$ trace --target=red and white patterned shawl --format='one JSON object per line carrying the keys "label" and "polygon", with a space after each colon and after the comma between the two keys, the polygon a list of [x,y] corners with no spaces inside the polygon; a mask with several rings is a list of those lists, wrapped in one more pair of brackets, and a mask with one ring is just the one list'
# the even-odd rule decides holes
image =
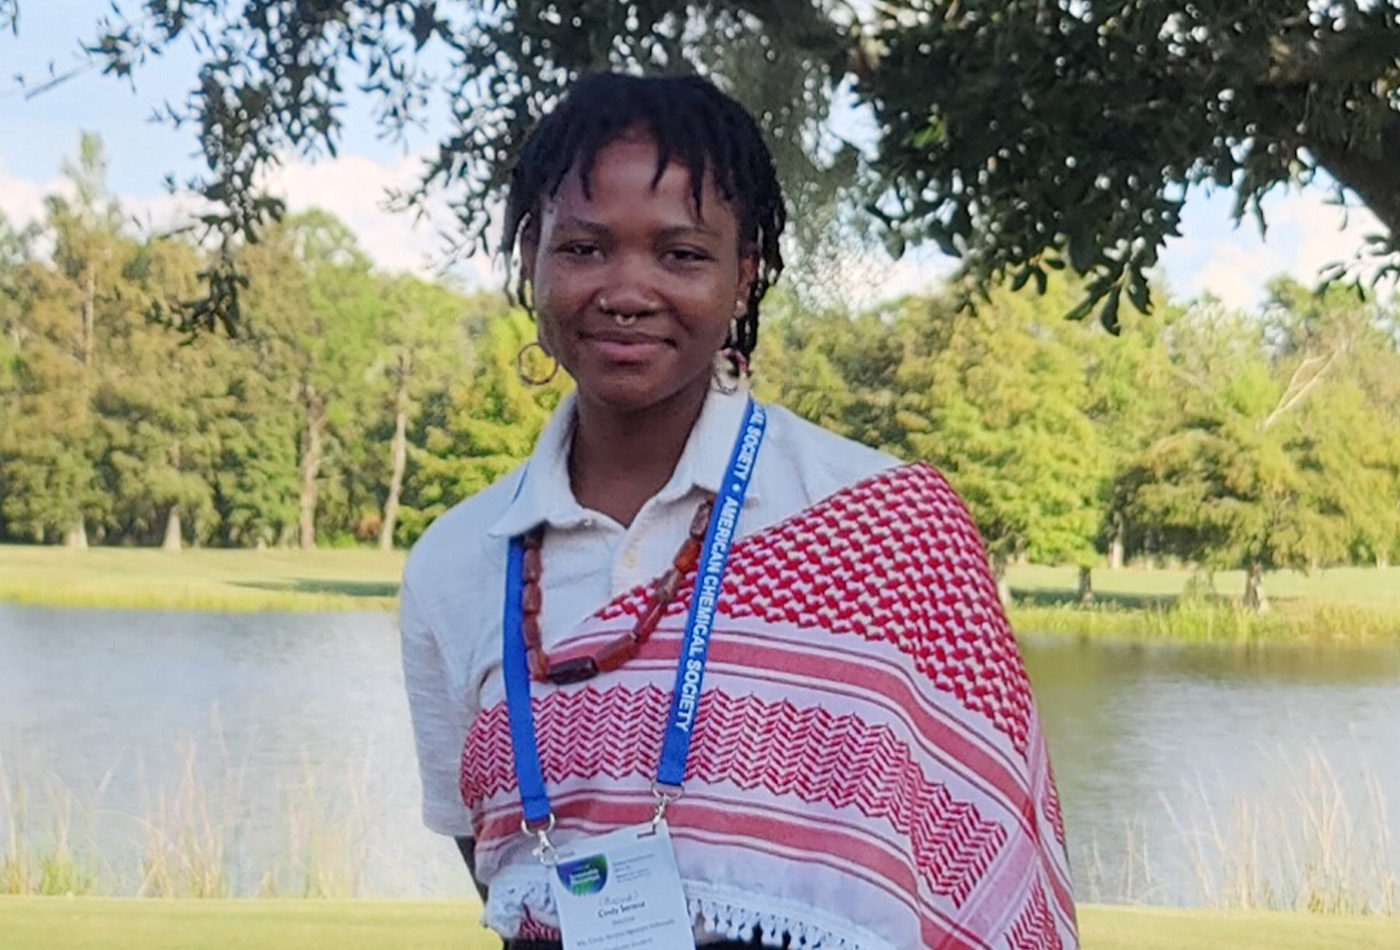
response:
{"label": "red and white patterned shawl", "polygon": [[[964,506],[941,476],[925,465],[911,465],[882,472],[736,544],[724,581],[683,796],[667,813],[699,940],[791,933],[794,947],[902,950],[913,948],[1040,950],[1077,947],[1075,917],[1056,791],[1023,663],[999,604],[981,543]],[[566,688],[535,684],[532,699],[544,776],[560,823],[555,842],[646,821],[689,598],[689,582],[639,656],[618,671]],[[478,873],[492,887],[485,923],[507,936],[550,936],[556,921],[544,874],[519,829],[521,815],[504,700],[497,682],[469,730],[462,757],[461,790],[476,827]],[[648,599],[639,588],[609,603],[575,631],[569,645],[607,642],[632,626]]]}

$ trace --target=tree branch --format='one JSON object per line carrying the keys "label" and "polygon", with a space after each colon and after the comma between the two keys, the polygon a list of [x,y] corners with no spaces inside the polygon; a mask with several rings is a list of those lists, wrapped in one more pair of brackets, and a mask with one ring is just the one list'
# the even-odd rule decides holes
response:
{"label": "tree branch", "polygon": [[1364,142],[1346,141],[1308,135],[1308,148],[1312,150],[1319,164],[1341,183],[1359,196],[1393,236],[1400,238],[1400,161],[1400,114],[1392,112],[1386,115],[1371,147]]}
{"label": "tree branch", "polygon": [[[1266,431],[1275,424],[1289,411],[1304,400],[1319,383],[1336,360],[1340,351],[1336,350],[1326,357],[1310,357],[1302,361],[1293,374],[1278,404],[1259,426],[1259,431]],[[1322,365],[1304,382],[1300,383],[1306,369],[1316,366],[1320,361]]]}
{"label": "tree branch", "polygon": [[1394,69],[1400,57],[1400,32],[1382,32],[1374,28],[1361,27],[1329,33],[1319,33],[1308,27],[1290,33],[1282,33],[1269,42],[1269,63],[1261,80],[1261,85],[1275,87],[1295,86],[1313,83],[1331,84],[1376,81]]}

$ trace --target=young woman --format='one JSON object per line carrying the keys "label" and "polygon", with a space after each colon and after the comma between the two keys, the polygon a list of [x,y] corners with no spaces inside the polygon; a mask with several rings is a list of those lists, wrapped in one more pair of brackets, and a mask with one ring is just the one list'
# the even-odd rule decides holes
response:
{"label": "young woman", "polygon": [[538,345],[575,383],[525,466],[441,516],[412,550],[402,591],[403,656],[430,829],[456,838],[486,899],[484,922],[517,948],[574,947],[790,946],[876,950],[1076,947],[1077,937],[1057,799],[1025,674],[967,512],[942,478],[924,465],[909,466],[750,399],[743,375],[757,338],[760,300],[783,266],[777,246],[786,216],[771,157],[751,116],[705,80],[602,75],[580,80],[526,143],[510,184],[504,245],[538,323]]}

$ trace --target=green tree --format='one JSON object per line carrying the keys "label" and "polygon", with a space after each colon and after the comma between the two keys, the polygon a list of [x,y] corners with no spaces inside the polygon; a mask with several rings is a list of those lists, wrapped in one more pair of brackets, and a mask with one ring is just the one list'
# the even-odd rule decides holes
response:
{"label": "green tree", "polygon": [[1318,4],[1297,0],[1221,0],[1208,4],[1089,0],[1073,4],[996,0],[935,4],[908,0],[877,5],[879,57],[863,75],[863,94],[875,105],[882,130],[879,167],[891,185],[889,213],[902,229],[961,254],[984,292],[1003,275],[1036,276],[1066,262],[1080,274],[1092,274],[1091,295],[1104,298],[1103,321],[1115,325],[1121,293],[1141,306],[1148,302],[1148,276],[1167,238],[1178,235],[1185,191],[1206,181],[1235,191],[1235,217],[1260,212],[1260,199],[1279,185],[1309,183],[1323,170],[1372,209],[1388,231],[1383,250],[1395,253],[1400,229],[1400,75],[1400,2]]}
{"label": "green tree", "polygon": [[229,389],[233,404],[230,412],[216,417],[215,428],[221,453],[215,481],[215,505],[218,517],[221,544],[258,548],[289,543],[295,538],[299,515],[298,436],[301,424],[299,409],[291,398],[285,381],[271,374],[266,348],[257,341],[239,340],[232,354]]}
{"label": "green tree", "polygon": [[[1265,571],[1287,568],[1303,569],[1348,561],[1355,553],[1359,517],[1384,479],[1360,475],[1357,466],[1370,463],[1377,443],[1368,430],[1374,422],[1355,392],[1338,386],[1335,377],[1342,355],[1337,338],[1328,335],[1310,340],[1305,333],[1278,340],[1278,322],[1271,331],[1236,315],[1196,311],[1172,325],[1173,366],[1182,404],[1181,417],[1122,473],[1117,488],[1145,546],[1211,568],[1243,568],[1247,574],[1244,604],[1255,611],[1268,608],[1262,582]],[[1293,327],[1317,327],[1316,320],[1292,316]]]}
{"label": "green tree", "polygon": [[353,443],[361,423],[356,409],[368,384],[378,326],[390,316],[386,303],[376,291],[369,264],[347,227],[323,211],[311,211],[292,217],[269,232],[265,240],[246,249],[250,302],[258,318],[256,347],[264,370],[296,409],[298,420],[297,450],[298,492],[297,543],[304,548],[315,547],[318,503],[323,484],[323,467],[339,433],[341,445]]}
{"label": "green tree", "polygon": [[517,373],[517,353],[537,336],[532,320],[518,310],[493,313],[475,347],[469,370],[445,392],[427,402],[420,418],[421,435],[411,440],[409,453],[413,467],[409,477],[403,514],[403,531],[407,542],[416,538],[434,518],[458,502],[478,492],[526,460],[549,417],[569,388],[566,375],[559,373],[546,385],[531,387],[522,382]]}
{"label": "green tree", "polygon": [[15,278],[7,386],[4,409],[5,425],[0,428],[0,506],[9,534],[39,543],[61,540],[72,547],[87,546],[87,521],[100,519],[106,507],[95,467],[97,428],[91,405],[86,369],[74,357],[72,346],[75,301],[70,284],[43,264],[29,262]]}
{"label": "green tree", "polygon": [[392,421],[388,453],[387,479],[380,482],[383,487],[383,501],[378,533],[379,548],[387,550],[394,545],[408,464],[410,431],[422,411],[423,401],[435,391],[445,390],[451,373],[463,371],[467,362],[466,331],[478,309],[458,294],[445,287],[409,277],[399,277],[387,282],[382,291],[392,315],[382,323],[375,370],[381,382],[380,405]]}
{"label": "green tree", "polygon": [[1080,348],[1084,358],[1087,388],[1087,414],[1106,450],[1112,475],[1102,486],[1103,492],[1098,505],[1102,518],[1097,547],[1104,553],[1110,571],[1123,567],[1129,550],[1141,547],[1141,538],[1130,537],[1131,525],[1118,476],[1157,436],[1170,431],[1180,418],[1179,381],[1173,374],[1169,341],[1173,338],[1173,326],[1181,316],[1182,310],[1169,302],[1159,308],[1157,320],[1128,322],[1116,338],[1093,332]]}
{"label": "green tree", "polygon": [[734,90],[768,126],[800,207],[821,208],[850,183],[856,151],[823,126],[844,67],[843,27],[825,3],[675,3],[652,0],[445,4],[430,0],[134,0],[118,2],[79,52],[109,74],[132,76],[144,62],[180,48],[190,50],[199,65],[186,101],[166,108],[170,120],[198,127],[208,173],[188,183],[214,207],[204,219],[230,238],[210,269],[211,291],[191,313],[197,324],[223,320],[232,330],[240,313],[235,236],[247,236],[283,212],[281,204],[257,187],[261,171],[285,153],[335,153],[346,103],[341,91],[350,83],[368,95],[375,120],[385,135],[401,137],[442,94],[454,125],[427,165],[420,185],[397,197],[410,206],[436,187],[452,191],[463,244],[484,244],[496,200],[525,131],[574,76],[612,66],[673,72],[708,71]]}
{"label": "green tree", "polygon": [[937,464],[964,498],[982,534],[1004,598],[1004,570],[1011,560],[1029,559],[1042,563],[1073,563],[1086,570],[1096,561],[1094,544],[1101,518],[1100,501],[1109,472],[1107,453],[1086,411],[1089,400],[1081,341],[1067,334],[1083,335],[1089,328],[1063,322],[1054,300],[1007,293],[996,295],[987,310],[975,317],[959,313],[948,299],[933,300],[916,313],[914,341],[899,372],[902,396],[897,415],[907,434],[908,454]]}
{"label": "green tree", "polygon": [[1291,373],[1292,404],[1298,406],[1300,417],[1300,463],[1313,481],[1309,494],[1324,509],[1338,513],[1342,520],[1332,528],[1343,535],[1337,542],[1349,549],[1349,557],[1386,564],[1400,537],[1400,483],[1395,480],[1400,461],[1400,353],[1397,349],[1394,309],[1366,303],[1336,286],[1318,294],[1285,277],[1271,283],[1267,331],[1281,369]]}
{"label": "green tree", "polygon": [[124,539],[138,543],[159,543],[167,550],[180,550],[186,536],[201,542],[214,531],[216,468],[220,454],[216,421],[231,408],[223,355],[230,345],[227,341],[209,338],[183,340],[164,329],[150,317],[197,292],[200,263],[196,249],[174,240],[152,239],[141,247],[127,266],[121,317],[102,346],[104,368],[95,403],[105,431],[103,464],[113,496],[113,527]]}
{"label": "green tree", "polygon": [[[892,245],[927,239],[964,258],[975,287],[986,293],[1005,276],[1042,281],[1047,268],[1067,265],[1088,276],[1090,296],[1104,301],[1100,319],[1113,327],[1123,294],[1140,307],[1151,302],[1147,276],[1167,238],[1178,233],[1186,189],[1204,181],[1235,190],[1237,216],[1260,212],[1260,198],[1279,185],[1312,183],[1322,170],[1372,209],[1387,230],[1378,248],[1399,268],[1400,189],[1393,171],[1400,159],[1400,0],[1329,4],[1292,0],[1222,0],[1209,4],[1103,0],[1050,4],[1035,0],[889,0],[873,5],[834,0],[701,0],[684,4],[647,0],[443,4],[432,0],[119,0],[82,49],[103,71],[127,78],[149,59],[179,48],[195,52],[188,108],[170,108],[170,118],[198,125],[210,175],[192,184],[221,209],[217,222],[226,232],[247,234],[281,208],[254,186],[260,169],[282,152],[335,150],[349,84],[368,90],[385,133],[399,134],[431,107],[444,74],[454,123],[409,201],[436,187],[456,196],[466,240],[480,239],[523,131],[574,74],[604,67],[709,71],[742,95],[780,142],[792,182],[801,181],[804,162],[850,181],[858,155],[822,129],[834,97],[849,89],[875,113],[877,148],[870,164]],[[235,319],[237,285],[222,257],[200,317]],[[11,26],[19,1],[8,0]]]}
{"label": "green tree", "polygon": [[873,447],[894,451],[904,444],[903,431],[893,414],[899,393],[898,373],[906,344],[895,328],[896,314],[870,311],[853,315],[840,310],[812,311],[798,302],[790,291],[773,291],[775,307],[765,303],[763,330],[753,364],[756,395],[787,407],[812,422]]}
{"label": "green tree", "polygon": [[14,420],[0,435],[0,466],[7,489],[3,504],[10,529],[40,542],[61,536],[69,546],[86,547],[89,523],[106,523],[112,502],[99,470],[102,431],[92,403],[99,385],[98,352],[121,304],[122,271],[134,247],[120,232],[120,211],[106,190],[106,157],[97,136],[81,136],[78,160],[63,167],[74,197],[48,196],[40,234],[52,242],[51,266],[32,259],[13,267],[8,283],[12,383],[7,416]]}

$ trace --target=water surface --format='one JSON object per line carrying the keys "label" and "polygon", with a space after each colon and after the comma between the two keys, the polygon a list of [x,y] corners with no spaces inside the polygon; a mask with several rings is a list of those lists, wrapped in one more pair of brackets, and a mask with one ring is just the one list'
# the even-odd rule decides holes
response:
{"label": "water surface", "polygon": [[[389,896],[466,896],[470,888],[452,844],[424,830],[392,614],[211,614],[0,607],[0,839],[8,810],[30,841],[51,841],[56,827],[66,833],[75,854],[100,863],[104,887],[134,893],[151,870],[150,854],[184,855],[220,868],[231,893],[326,891]],[[1378,841],[1400,798],[1400,649],[1242,649],[1198,646],[1106,646],[1028,637],[1025,650],[1056,769],[1080,898],[1197,904],[1210,897],[1197,862],[1204,840],[1228,842],[1245,831],[1275,842],[1303,827],[1331,792],[1322,783],[1333,778],[1357,828],[1353,874],[1395,874],[1400,862],[1395,842]],[[1362,845],[1381,850],[1381,864],[1363,862]],[[1373,805],[1376,790],[1391,801],[1384,814]]]}

